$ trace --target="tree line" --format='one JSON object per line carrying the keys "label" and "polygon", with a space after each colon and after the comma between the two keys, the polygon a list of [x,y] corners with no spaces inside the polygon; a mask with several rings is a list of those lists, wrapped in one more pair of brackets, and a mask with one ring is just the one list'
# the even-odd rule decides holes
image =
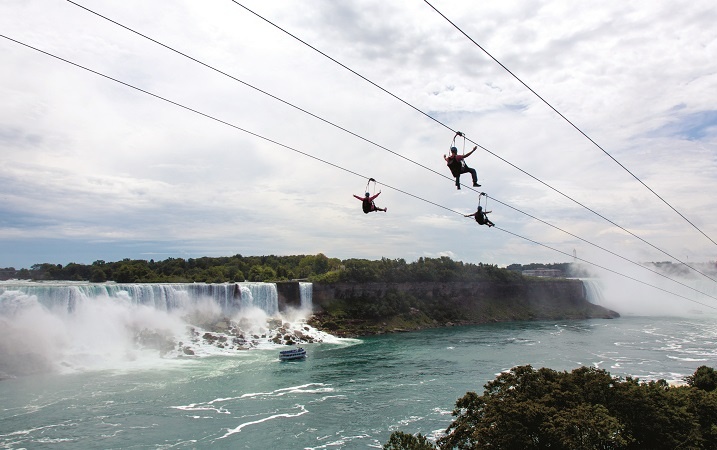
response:
{"label": "tree line", "polygon": [[0,269],[0,279],[22,279],[38,281],[51,280],[132,283],[172,283],[195,282],[217,283],[251,281],[256,282],[273,282],[302,279],[320,283],[345,282],[370,282],[374,281],[393,282],[434,281],[513,280],[521,278],[519,273],[499,268],[494,265],[480,263],[476,264],[453,261],[450,257],[422,258],[410,263],[401,258],[397,259],[382,258],[378,260],[330,258],[320,253],[315,255],[269,256],[243,256],[239,254],[227,257],[169,258],[160,261],[129,259],[113,262],[98,260],[89,265],[85,264],[70,263],[65,265],[46,263],[32,265],[29,269],[18,269],[11,268]]}
{"label": "tree line", "polygon": [[590,449],[638,450],[707,449],[717,449],[717,374],[712,367],[702,366],[686,378],[684,386],[671,386],[663,380],[643,382],[636,378],[620,379],[603,370],[592,367],[582,367],[569,372],[560,372],[546,368],[536,370],[528,365],[514,368],[486,384],[483,396],[471,391],[459,399],[453,412],[455,419],[435,444],[420,434],[414,435],[399,431],[393,433],[383,448],[388,450],[475,449],[555,449],[559,450]]}

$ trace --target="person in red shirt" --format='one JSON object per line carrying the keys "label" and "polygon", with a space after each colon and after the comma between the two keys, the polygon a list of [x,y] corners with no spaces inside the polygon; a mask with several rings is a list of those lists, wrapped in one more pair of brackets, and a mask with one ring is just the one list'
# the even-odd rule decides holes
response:
{"label": "person in red shirt", "polygon": [[450,148],[451,154],[450,156],[444,155],[444,159],[455,178],[456,189],[461,190],[460,179],[460,175],[463,173],[470,173],[472,177],[473,187],[480,187],[481,185],[477,183],[477,174],[475,169],[468,167],[465,163],[465,158],[469,157],[477,148],[476,145],[471,151],[464,155],[458,155],[458,149],[454,146]]}
{"label": "person in red shirt", "polygon": [[365,192],[365,197],[361,197],[354,194],[353,196],[357,199],[362,201],[363,212],[367,214],[368,213],[374,211],[380,211],[387,212],[387,208],[380,208],[375,205],[373,200],[380,195],[381,191],[371,197],[369,192]]}

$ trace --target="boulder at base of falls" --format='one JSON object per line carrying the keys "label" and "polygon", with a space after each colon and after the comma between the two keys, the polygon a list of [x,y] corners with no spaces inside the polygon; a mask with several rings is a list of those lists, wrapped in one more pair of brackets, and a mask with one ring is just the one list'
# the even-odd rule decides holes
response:
{"label": "boulder at base of falls", "polygon": [[[257,347],[261,342],[272,343],[279,345],[293,345],[320,342],[322,340],[311,334],[312,328],[304,323],[296,323],[286,322],[278,318],[267,318],[265,323],[259,324],[253,323],[243,317],[236,322],[223,316],[207,324],[203,330],[190,326],[189,330],[191,343],[195,345],[208,345],[225,350],[245,350]],[[197,352],[191,346],[181,344],[175,347],[179,353],[188,355],[187,351]]]}
{"label": "boulder at base of falls", "polygon": [[176,343],[173,336],[170,332],[166,331],[151,330],[147,329],[142,329],[135,334],[135,341],[139,347],[157,349],[162,357],[176,348]]}

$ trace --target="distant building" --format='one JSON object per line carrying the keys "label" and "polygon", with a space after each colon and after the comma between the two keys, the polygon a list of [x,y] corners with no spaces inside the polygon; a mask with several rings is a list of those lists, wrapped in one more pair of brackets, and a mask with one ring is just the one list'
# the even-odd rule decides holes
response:
{"label": "distant building", "polygon": [[522,274],[526,276],[546,277],[550,277],[557,278],[564,277],[563,271],[558,269],[539,268],[535,269],[522,270]]}

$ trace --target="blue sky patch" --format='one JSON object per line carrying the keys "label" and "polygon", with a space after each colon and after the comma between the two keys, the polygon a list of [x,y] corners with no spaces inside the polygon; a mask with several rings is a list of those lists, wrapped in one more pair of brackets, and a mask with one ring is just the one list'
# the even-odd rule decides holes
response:
{"label": "blue sky patch", "polygon": [[709,135],[713,135],[717,129],[717,110],[709,110],[695,113],[680,117],[675,121],[661,128],[659,132],[675,136],[692,141],[701,140]]}

